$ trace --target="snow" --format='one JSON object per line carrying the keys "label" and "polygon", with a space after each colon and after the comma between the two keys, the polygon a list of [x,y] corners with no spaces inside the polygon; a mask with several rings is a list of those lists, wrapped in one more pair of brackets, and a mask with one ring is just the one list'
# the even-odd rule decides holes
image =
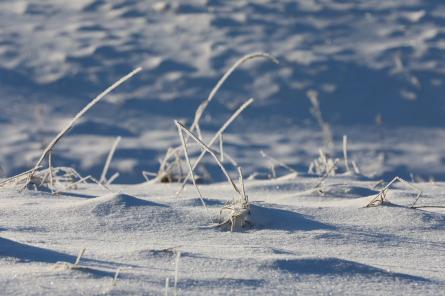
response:
{"label": "snow", "polygon": [[[165,281],[169,278],[169,295],[174,295],[175,261],[180,252],[177,293],[181,295],[389,295],[441,295],[445,286],[444,121],[444,33],[445,5],[440,1],[369,1],[305,0],[262,1],[174,0],[163,1],[95,0],[59,1],[16,0],[0,2],[0,179],[31,169],[49,142],[92,99],[125,74],[139,66],[144,70],[93,107],[57,145],[52,154],[53,167],[73,167],[83,176],[99,178],[109,152],[117,137],[122,136],[112,159],[108,176],[120,173],[112,185],[99,186],[91,181],[63,191],[64,184],[55,184],[63,192],[53,195],[44,185],[19,192],[17,186],[0,186],[0,281],[3,295],[87,295],[110,294],[158,295],[164,293]],[[224,133],[224,152],[234,158],[243,169],[250,206],[249,224],[233,232],[223,227],[213,227],[195,189],[190,185],[176,198],[180,184],[145,182],[141,171],[156,172],[167,147],[181,145],[174,119],[190,125],[197,108],[220,78],[240,57],[253,52],[268,52],[279,60],[278,66],[265,59],[247,61],[226,81],[203,115],[200,126],[206,143],[234,111],[250,97],[256,99]],[[235,196],[215,162],[207,155],[197,173],[201,176],[199,187],[215,221],[222,207]],[[327,177],[306,173],[322,147],[332,162],[338,157],[340,171]],[[410,208],[418,193],[400,182],[391,186],[381,207],[364,207],[382,188],[397,175],[423,192],[415,208]],[[326,149],[322,131],[312,113],[310,96],[317,95],[322,118],[333,133],[333,149]],[[360,174],[343,171],[342,135],[348,135],[348,158],[357,164]],[[226,158],[227,169],[235,180],[239,177]],[[78,252],[87,248],[78,265],[74,265]],[[291,172],[277,163],[292,167]]]}
{"label": "snow", "polygon": [[[93,185],[83,186],[77,190],[58,196],[32,191],[19,194],[14,190],[4,190],[0,202],[2,233],[0,248],[2,264],[0,281],[7,294],[23,294],[42,295],[50,293],[81,294],[162,294],[166,277],[173,279],[175,266],[175,252],[180,251],[178,293],[186,295],[262,294],[378,294],[440,294],[444,287],[444,213],[428,208],[414,210],[406,207],[416,195],[412,192],[397,186],[389,192],[388,205],[372,208],[363,208],[375,191],[368,188],[376,182],[352,180],[348,177],[334,177],[326,185],[326,191],[322,196],[317,193],[300,195],[295,193],[314,185],[319,180],[315,178],[247,182],[247,190],[251,203],[251,225],[239,231],[233,232],[208,227],[207,215],[191,186],[179,200],[174,196],[179,184],[112,185],[113,194]],[[200,186],[206,197],[207,205],[215,218],[223,204],[233,194],[224,182]],[[443,204],[443,184],[416,183],[425,192],[425,196],[418,205]],[[64,270],[54,269],[54,264],[60,261],[73,263],[82,247],[87,249],[80,261],[82,269]],[[116,284],[112,285],[114,274],[119,267],[120,271]]]}

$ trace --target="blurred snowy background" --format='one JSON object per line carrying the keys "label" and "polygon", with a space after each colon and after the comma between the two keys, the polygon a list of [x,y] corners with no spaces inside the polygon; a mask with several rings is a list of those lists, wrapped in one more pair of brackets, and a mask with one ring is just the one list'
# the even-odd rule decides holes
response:
{"label": "blurred snowy background", "polygon": [[445,179],[444,117],[445,113],[445,5],[444,1],[396,0],[342,1],[338,0],[246,1],[130,1],[81,0],[71,1],[43,0],[0,0],[0,163],[2,176],[19,172],[32,166],[46,144],[75,113],[110,84],[137,66],[142,66],[145,70],[98,104],[61,143],[54,155],[55,165],[71,165],[83,173],[99,174],[107,154],[116,136],[123,136],[111,168],[122,173],[117,182],[142,182],[141,170],[157,170],[158,159],[169,145],[179,143],[172,119],[179,119],[190,122],[196,108],[227,69],[238,59],[248,53],[262,51],[272,53],[280,62],[279,66],[262,60],[246,63],[228,80],[210,106],[203,125],[205,130],[215,130],[243,100],[252,97],[257,100],[230,129],[226,141],[227,149],[249,173],[267,169],[267,160],[260,157],[261,150],[304,173],[323,143],[321,132],[311,112],[307,91],[317,92],[324,120],[331,125],[337,150],[341,150],[341,136],[349,135],[351,154],[366,175],[389,178],[393,176]]}

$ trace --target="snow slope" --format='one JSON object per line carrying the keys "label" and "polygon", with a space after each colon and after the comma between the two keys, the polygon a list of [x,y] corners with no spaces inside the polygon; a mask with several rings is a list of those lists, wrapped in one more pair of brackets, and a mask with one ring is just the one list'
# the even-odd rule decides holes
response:
{"label": "snow slope", "polygon": [[[387,205],[374,208],[362,208],[376,191],[369,188],[376,182],[352,180],[348,177],[335,177],[324,185],[325,194],[321,196],[317,192],[298,194],[312,187],[318,182],[317,178],[251,181],[246,184],[251,203],[251,226],[236,232],[207,228],[210,221],[195,192],[190,186],[180,199],[174,197],[178,185],[173,184],[112,186],[113,193],[108,193],[96,186],[85,186],[56,197],[43,193],[27,192],[19,195],[15,190],[3,190],[0,198],[1,254],[0,282],[6,295],[86,294],[91,295],[159,295],[163,293],[166,277],[173,284],[177,251],[181,253],[179,262],[178,295],[293,295],[297,294],[324,295],[440,295],[445,287],[445,263],[444,210],[435,208],[409,209],[415,195],[411,190],[397,186],[389,192]],[[217,218],[219,209],[233,194],[226,184],[201,185],[210,212]],[[419,183],[415,185],[425,191],[425,197],[419,200],[419,205],[444,205],[443,183]],[[87,249],[80,261],[81,269],[61,270],[54,267],[58,261],[73,263],[82,247]],[[118,267],[121,271],[113,287],[113,278]]]}

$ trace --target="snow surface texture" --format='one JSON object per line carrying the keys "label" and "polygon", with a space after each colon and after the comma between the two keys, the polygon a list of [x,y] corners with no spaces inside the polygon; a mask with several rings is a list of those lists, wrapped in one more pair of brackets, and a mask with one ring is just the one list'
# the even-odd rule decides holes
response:
{"label": "snow surface texture", "polygon": [[[318,182],[318,178],[307,178],[295,180],[260,180],[247,182],[247,189],[251,202],[251,226],[236,232],[208,228],[208,216],[191,187],[180,199],[174,197],[179,184],[151,184],[112,186],[113,193],[107,192],[97,186],[84,186],[72,192],[55,197],[46,193],[28,192],[19,195],[16,190],[3,190],[0,199],[0,221],[2,229],[0,241],[0,281],[4,295],[26,294],[31,295],[64,294],[159,295],[163,293],[166,277],[173,283],[176,253],[181,251],[177,292],[181,295],[294,295],[298,294],[371,295],[440,295],[445,287],[445,243],[444,234],[445,218],[443,208],[433,212],[428,208],[414,210],[407,207],[416,195],[412,191],[396,185],[388,194],[388,204],[373,208],[362,208],[377,191],[370,189],[376,182],[353,180],[349,177],[332,177],[324,186],[324,194],[306,192]],[[216,217],[223,203],[233,195],[226,183],[201,186],[211,213]],[[418,205],[444,204],[443,184],[415,183],[426,194]],[[58,270],[53,266],[58,262],[74,263],[78,252],[83,248],[87,249],[77,269]],[[118,267],[120,272],[113,286],[113,278]]]}
{"label": "snow surface texture", "polygon": [[[119,171],[119,176],[111,187],[112,194],[95,185],[85,185],[56,197],[40,192],[0,189],[0,280],[3,294],[149,294],[162,295],[167,276],[173,286],[176,255],[180,251],[178,293],[191,295],[228,294],[369,294],[440,295],[445,287],[444,184],[426,180],[445,180],[444,116],[445,72],[445,5],[442,0],[369,1],[304,0],[262,1],[229,1],[205,0],[175,1],[86,0],[66,1],[17,0],[0,2],[0,178],[30,169],[50,140],[90,100],[115,81],[139,65],[145,69],[93,108],[53,151],[53,166],[71,166],[83,174],[99,179],[106,157],[117,136],[122,137],[112,160],[108,177]],[[195,110],[224,72],[240,57],[257,50],[272,53],[280,62],[279,66],[263,60],[243,64],[224,85],[202,118],[203,137],[208,140],[240,103],[253,96],[255,101],[224,134],[224,150],[242,165],[246,177],[255,173],[255,180],[247,180],[252,226],[233,233],[207,228],[209,221],[195,191],[188,187],[181,198],[174,198],[179,184],[137,184],[143,181],[142,170],[156,171],[166,148],[180,143],[173,120],[192,121]],[[333,157],[342,158],[341,137],[348,134],[348,157],[356,162],[363,176],[329,176],[321,186],[322,192],[311,190],[321,179],[305,172],[323,144],[323,136],[310,109],[309,91],[317,93],[323,118],[330,125],[334,139]],[[214,179],[200,186],[215,218],[225,202],[233,197],[216,165],[205,157],[206,166]],[[397,175],[409,181],[425,193],[418,205],[435,206],[413,210],[409,207],[417,193],[397,184],[386,194],[389,202],[378,208],[362,208],[379,192],[373,187],[380,178],[389,181]],[[271,180],[270,159],[261,156],[261,151],[300,172],[298,179]],[[79,266],[63,270],[53,267],[59,261],[73,264],[80,249],[87,248]],[[276,167],[278,178],[289,171]],[[120,268],[116,282],[112,280]]]}

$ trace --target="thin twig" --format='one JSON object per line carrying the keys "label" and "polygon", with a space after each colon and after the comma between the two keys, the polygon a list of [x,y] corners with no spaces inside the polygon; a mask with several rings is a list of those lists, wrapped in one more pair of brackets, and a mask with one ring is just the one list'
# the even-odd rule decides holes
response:
{"label": "thin twig", "polygon": [[175,262],[175,269],[174,286],[174,295],[176,296],[177,294],[177,285],[179,277],[179,262],[181,254],[180,250],[179,252],[178,250]]}
{"label": "thin twig", "polygon": [[99,181],[102,183],[106,183],[106,175],[108,171],[109,167],[115,151],[118,145],[122,138],[119,136],[118,136],[113,144],[111,149],[107,157],[102,173]]}
{"label": "thin twig", "polygon": [[350,172],[350,169],[348,159],[348,155],[347,153],[348,149],[347,139],[347,135],[343,135],[343,151],[344,161],[345,167],[347,172]]}
{"label": "thin twig", "polygon": [[[199,122],[203,113],[211,101],[224,83],[231,74],[241,65],[245,62],[257,58],[266,58],[277,64],[279,63],[277,59],[270,54],[261,52],[252,53],[245,56],[238,60],[222,77],[217,83],[210,93],[207,99],[202,102],[197,109],[195,113],[195,117],[190,129],[193,132],[197,128],[199,128]],[[202,134],[198,130],[198,135]]]}
{"label": "thin twig", "polygon": [[373,207],[381,205],[385,201],[387,192],[388,191],[390,186],[397,181],[402,183],[416,191],[418,193],[413,204],[409,207],[413,208],[422,195],[422,191],[413,185],[401,178],[397,176],[394,178],[376,195],[365,207]]}
{"label": "thin twig", "polygon": [[91,175],[89,175],[85,177],[80,179],[79,180],[68,185],[62,190],[59,190],[55,192],[53,193],[56,194],[56,195],[61,193],[62,192],[72,188],[81,183],[82,183],[91,178]]}
{"label": "thin twig", "polygon": [[22,190],[24,190],[43,161],[54,148],[55,146],[68,131],[72,129],[76,122],[89,110],[103,98],[112,91],[126,81],[141,71],[143,68],[139,67],[129,73],[110,86],[104,91],[95,98],[89,103],[78,113],[73,117],[70,121],[57,135],[50,143],[45,149],[32,170],[29,175],[26,183]]}
{"label": "thin twig", "polygon": [[[209,142],[207,146],[210,148],[219,137],[219,135],[223,133],[238,116],[249,106],[254,102],[254,98],[250,98],[238,108],[215,134]],[[201,160],[204,156],[207,150],[203,150],[196,160],[192,167],[192,171],[194,171]],[[184,188],[186,183],[190,177],[190,173],[189,173],[184,180],[181,186],[176,195],[176,197],[178,197]],[[227,153],[226,156],[227,158]]]}
{"label": "thin twig", "polygon": [[334,162],[334,164],[326,171],[324,176],[322,176],[316,186],[313,187],[313,189],[317,189],[320,185],[321,186],[324,181],[328,178],[330,174],[333,170],[335,171],[337,163],[338,163],[338,159],[337,158]]}
{"label": "thin twig", "polygon": [[165,282],[165,286],[164,295],[167,296],[168,296],[169,282],[169,278],[167,277]]}
{"label": "thin twig", "polygon": [[80,262],[81,258],[84,254],[86,250],[85,246],[84,248],[82,248],[78,254],[78,255],[74,264],[74,266],[78,266]]}
{"label": "thin twig", "polygon": [[220,160],[222,162],[224,162],[224,157],[223,142],[223,135],[222,132],[219,136],[219,140]]}
{"label": "thin twig", "polygon": [[218,165],[221,169],[226,177],[229,183],[238,194],[242,194],[238,188],[230,176],[227,172],[215,153],[205,144],[196,136],[191,132],[183,125],[179,122],[175,120],[175,124],[183,130],[194,140],[206,151],[214,158]]}
{"label": "thin twig", "polygon": [[106,183],[107,186],[111,185],[120,175],[120,173],[119,172],[115,172],[108,180]]}
{"label": "thin twig", "polygon": [[120,273],[120,268],[117,268],[112,282],[112,286],[116,286],[117,280]]}
{"label": "thin twig", "polygon": [[274,158],[268,155],[262,150],[260,152],[261,156],[268,159],[271,165],[271,168],[274,179],[276,177],[275,164],[276,164],[286,169],[292,173],[298,174],[298,172],[291,167],[282,162],[281,162]]}
{"label": "thin twig", "polygon": [[178,124],[178,123],[174,122],[177,124],[178,131],[184,152],[185,157],[190,171],[193,184],[196,189],[198,193],[203,206],[210,217],[211,222],[213,223],[213,221],[206,205],[202,194],[197,185],[196,182],[192,168],[188,154],[187,148],[187,144],[185,141],[184,136],[182,130]]}

